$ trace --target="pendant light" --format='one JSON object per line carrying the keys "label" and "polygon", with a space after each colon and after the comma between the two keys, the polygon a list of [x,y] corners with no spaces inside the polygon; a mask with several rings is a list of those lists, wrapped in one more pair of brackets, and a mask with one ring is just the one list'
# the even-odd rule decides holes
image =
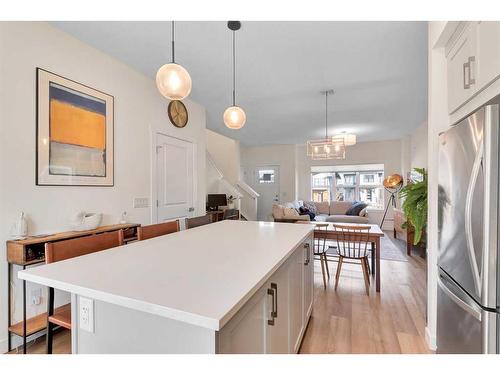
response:
{"label": "pendant light", "polygon": [[235,32],[241,28],[241,24],[240,21],[228,21],[228,27],[232,32],[232,48],[233,60],[232,64],[233,68],[233,77],[232,106],[228,107],[225,111],[223,115],[223,119],[226,126],[231,129],[239,129],[243,127],[245,123],[246,119],[246,115],[244,111],[240,106],[236,106],[235,95]]}
{"label": "pendant light", "polygon": [[157,71],[156,80],[157,88],[163,96],[171,100],[183,100],[190,94],[192,86],[191,77],[185,68],[175,62],[175,28],[174,21],[172,21],[172,62],[164,65]]}
{"label": "pendant light", "polygon": [[311,157],[312,160],[345,159],[345,144],[343,138],[328,137],[328,96],[333,94],[335,92],[332,90],[328,90],[321,93],[325,95],[325,138],[318,140],[311,140],[307,142],[307,155]]}

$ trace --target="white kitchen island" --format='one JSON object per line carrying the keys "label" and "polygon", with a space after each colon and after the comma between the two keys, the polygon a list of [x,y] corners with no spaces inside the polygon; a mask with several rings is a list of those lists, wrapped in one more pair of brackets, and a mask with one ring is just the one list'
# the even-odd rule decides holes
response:
{"label": "white kitchen island", "polygon": [[[171,234],[19,272],[19,278],[72,293],[72,353],[294,353],[298,350],[312,310],[313,290],[313,269],[312,240],[314,226],[282,223],[233,221],[223,221]],[[82,313],[90,304],[90,318]]]}

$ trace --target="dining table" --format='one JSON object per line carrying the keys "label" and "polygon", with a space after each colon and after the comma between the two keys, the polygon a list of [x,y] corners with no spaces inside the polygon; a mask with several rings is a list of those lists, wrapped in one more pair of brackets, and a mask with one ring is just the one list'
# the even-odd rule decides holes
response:
{"label": "dining table", "polygon": [[359,224],[335,222],[297,221],[298,224],[306,224],[315,225],[314,236],[317,238],[324,238],[327,240],[337,240],[342,233],[341,230],[337,229],[334,225],[358,226],[363,227],[370,227],[368,235],[368,242],[371,243],[371,272],[375,277],[376,292],[380,293],[381,286],[380,275],[381,271],[380,262],[380,246],[381,238],[384,237],[384,233],[378,225],[369,223],[367,224]]}

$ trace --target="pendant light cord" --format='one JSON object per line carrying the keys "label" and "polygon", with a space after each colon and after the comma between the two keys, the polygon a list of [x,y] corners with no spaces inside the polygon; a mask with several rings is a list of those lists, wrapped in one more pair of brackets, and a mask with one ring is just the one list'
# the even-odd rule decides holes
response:
{"label": "pendant light cord", "polygon": [[328,140],[328,91],[326,91],[325,96],[325,116],[325,139]]}
{"label": "pendant light cord", "polygon": [[172,21],[171,25],[171,29],[172,43],[171,41],[172,49],[172,63],[175,63],[175,30],[174,21]]}
{"label": "pendant light cord", "polygon": [[233,29],[233,41],[232,39],[233,47],[232,45],[233,49],[233,106],[235,106],[235,32]]}

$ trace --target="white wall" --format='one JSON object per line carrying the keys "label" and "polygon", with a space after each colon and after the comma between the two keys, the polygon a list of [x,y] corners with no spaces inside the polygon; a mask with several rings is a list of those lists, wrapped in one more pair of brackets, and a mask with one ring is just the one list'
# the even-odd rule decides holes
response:
{"label": "white wall", "polygon": [[[78,210],[104,213],[104,223],[117,223],[123,210],[128,212],[130,222],[150,223],[150,209],[132,209],[133,197],[150,197],[150,154],[151,140],[150,127],[158,128],[170,135],[194,140],[197,144],[198,194],[197,211],[200,215],[205,210],[205,109],[192,101],[186,100],[190,120],[186,128],[178,129],[170,124],[166,111],[167,102],[158,94],[154,81],[103,53],[44,23],[38,22],[0,22],[0,240],[3,245],[8,238],[11,226],[21,211],[25,211],[29,218],[29,234],[38,234],[66,230],[69,217]],[[35,67],[40,67],[98,89],[114,96],[115,102],[114,143],[115,187],[49,187],[35,186]],[[0,250],[0,353],[7,350],[7,294],[5,245]],[[22,315],[19,282],[15,279],[15,295],[14,316],[17,321]],[[41,306],[28,306],[28,315],[44,311],[46,302],[44,297]]]}
{"label": "white wall", "polygon": [[[296,172],[295,165],[296,145],[273,145],[267,146],[241,147],[241,159],[242,169],[246,172],[258,166],[273,165],[280,165],[280,200],[283,202],[296,200]],[[251,185],[251,183],[245,175],[244,180]]]}
{"label": "white wall", "polygon": [[225,179],[233,185],[237,183],[240,178],[240,142],[238,141],[222,135],[216,132],[206,129],[206,147],[208,152],[209,152],[218,168],[222,171]]}
{"label": "white wall", "polygon": [[428,125],[426,121],[417,128],[413,132],[410,137],[410,162],[411,168],[427,168],[428,138]]}
{"label": "white wall", "polygon": [[438,183],[438,134],[442,131],[447,129],[450,123],[447,111],[448,105],[447,101],[446,60],[443,47],[439,40],[447,22],[438,21],[429,23],[428,36],[428,118],[428,208],[427,237],[427,315],[426,338],[430,348],[435,349],[436,343],[437,287],[437,257],[438,235],[437,231]]}

